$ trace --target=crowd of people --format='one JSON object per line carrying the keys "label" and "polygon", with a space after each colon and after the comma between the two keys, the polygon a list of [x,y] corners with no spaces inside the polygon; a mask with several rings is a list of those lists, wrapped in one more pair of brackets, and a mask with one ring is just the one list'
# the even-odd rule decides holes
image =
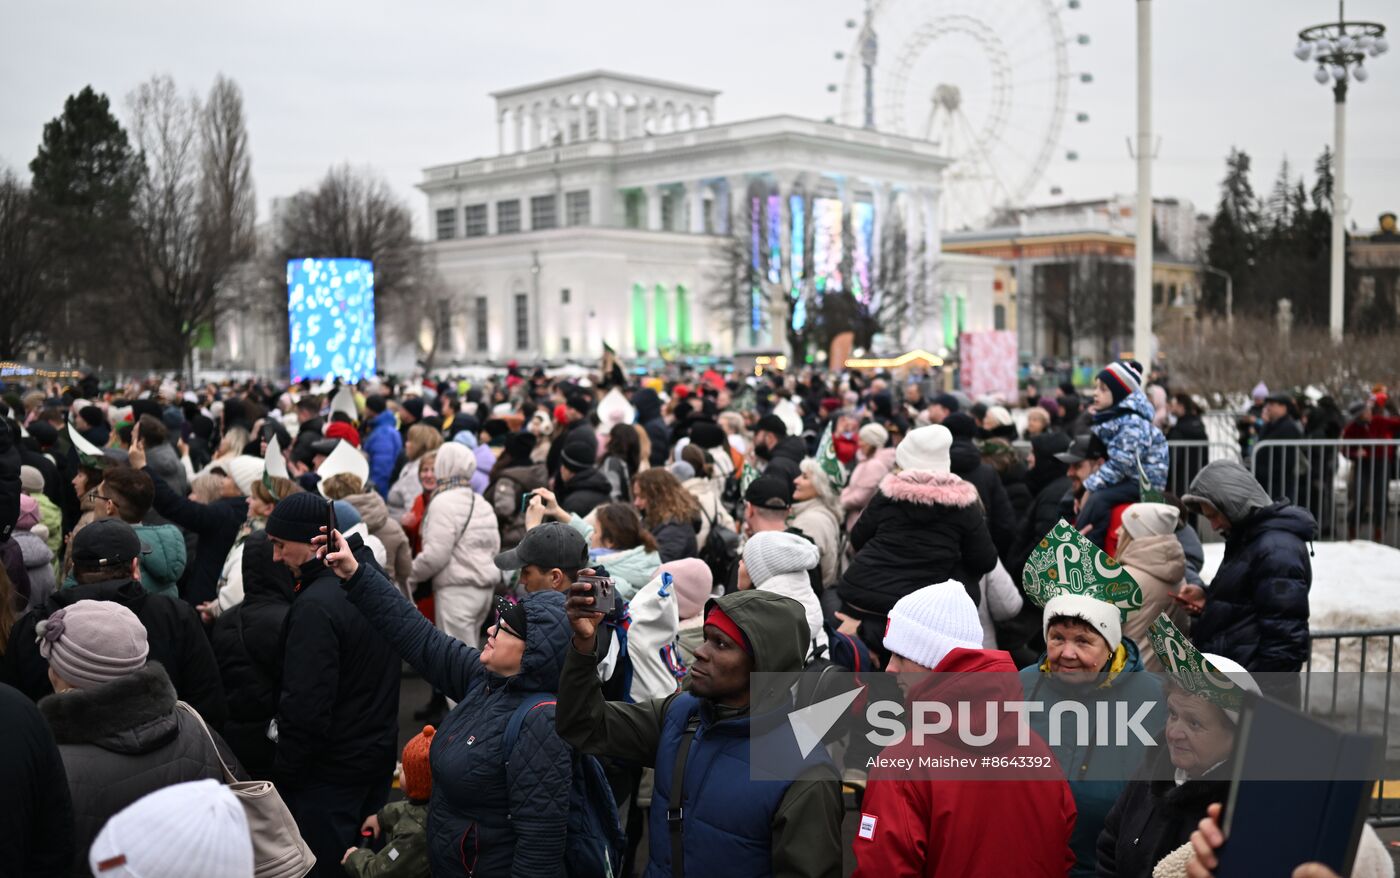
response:
{"label": "crowd of people", "polygon": [[[1168,441],[1206,439],[1198,403],[1128,360],[1107,363],[1090,386],[974,403],[921,374],[626,374],[610,356],[591,378],[563,381],[514,367],[489,382],[180,385],[167,381],[12,388],[0,406],[0,792],[13,822],[0,847],[0,875],[744,875],[857,876],[1064,874],[1108,876],[1207,875],[1219,843],[1215,806],[1228,794],[1239,708],[1179,681],[1155,643],[1168,629],[1233,686],[1298,704],[1297,673],[1309,658],[1310,549],[1320,513],[1275,487],[1296,482],[1282,457],[1251,469],[1231,460],[1182,462]],[[891,691],[896,674],[930,671],[991,675],[1011,698],[1153,701],[1147,724],[1160,747],[1107,751],[1032,743],[1059,768],[1023,782],[899,777],[836,765],[823,747],[755,764],[758,742],[792,743],[785,716],[802,698],[768,680],[828,668],[862,672],[873,691]],[[1104,595],[1034,583],[1049,539],[1066,539],[1136,584],[1131,612]],[[1287,426],[1297,402],[1264,394],[1245,442],[1313,432],[1392,437],[1400,426],[1374,398],[1351,425],[1319,413],[1305,431]],[[297,843],[274,843],[266,821],[247,819],[229,781],[260,781],[285,806]],[[400,686],[408,665],[434,693],[414,714],[422,733],[400,741]],[[1225,556],[1208,583],[1196,519],[1221,535]],[[1353,874],[1394,874],[1368,829]],[[842,842],[849,798],[859,804],[854,844]]]}

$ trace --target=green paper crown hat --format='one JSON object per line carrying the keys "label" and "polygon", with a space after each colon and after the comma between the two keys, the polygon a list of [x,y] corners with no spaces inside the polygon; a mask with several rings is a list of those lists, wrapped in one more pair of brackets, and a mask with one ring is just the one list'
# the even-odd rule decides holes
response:
{"label": "green paper crown hat", "polygon": [[1246,689],[1217,667],[1191,643],[1189,639],[1172,621],[1166,613],[1162,613],[1149,627],[1149,636],[1153,650],[1172,679],[1189,693],[1202,697],[1236,717],[1240,711]]}
{"label": "green paper crown hat", "polygon": [[847,473],[835,452],[833,440],[833,425],[829,422],[820,441],[816,456],[817,464],[827,476],[833,488],[839,489],[845,486],[847,479]]}
{"label": "green paper crown hat", "polygon": [[1025,594],[1043,608],[1052,598],[1063,594],[1084,595],[1112,604],[1119,609],[1122,622],[1143,606],[1143,594],[1137,583],[1119,563],[1094,545],[1074,527],[1061,518],[1029,555],[1022,577]]}

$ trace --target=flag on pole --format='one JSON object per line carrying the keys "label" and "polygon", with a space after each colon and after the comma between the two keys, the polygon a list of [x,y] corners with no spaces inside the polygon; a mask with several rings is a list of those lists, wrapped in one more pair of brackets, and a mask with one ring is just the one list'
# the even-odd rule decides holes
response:
{"label": "flag on pole", "polygon": [[836,454],[833,441],[833,425],[829,422],[821,438],[816,455],[816,460],[820,468],[825,472],[833,487],[839,489],[845,486],[847,479],[847,472]]}

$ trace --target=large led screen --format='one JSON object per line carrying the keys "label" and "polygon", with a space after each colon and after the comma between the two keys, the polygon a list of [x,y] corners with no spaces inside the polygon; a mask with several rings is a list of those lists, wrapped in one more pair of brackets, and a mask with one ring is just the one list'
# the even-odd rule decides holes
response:
{"label": "large led screen", "polygon": [[292,381],[338,377],[348,383],[374,374],[376,369],[374,313],[373,266],[369,260],[342,258],[321,259],[306,258],[289,261],[287,265],[288,304],[291,360],[290,375]]}

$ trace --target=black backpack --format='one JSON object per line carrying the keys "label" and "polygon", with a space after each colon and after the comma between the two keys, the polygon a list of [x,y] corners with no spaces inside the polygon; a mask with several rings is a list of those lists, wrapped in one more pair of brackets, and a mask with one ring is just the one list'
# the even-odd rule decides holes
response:
{"label": "black backpack", "polygon": [[707,537],[699,552],[699,559],[705,563],[710,570],[713,583],[728,583],[736,570],[739,557],[739,535],[727,528],[718,527],[715,518],[707,515],[709,526]]}

